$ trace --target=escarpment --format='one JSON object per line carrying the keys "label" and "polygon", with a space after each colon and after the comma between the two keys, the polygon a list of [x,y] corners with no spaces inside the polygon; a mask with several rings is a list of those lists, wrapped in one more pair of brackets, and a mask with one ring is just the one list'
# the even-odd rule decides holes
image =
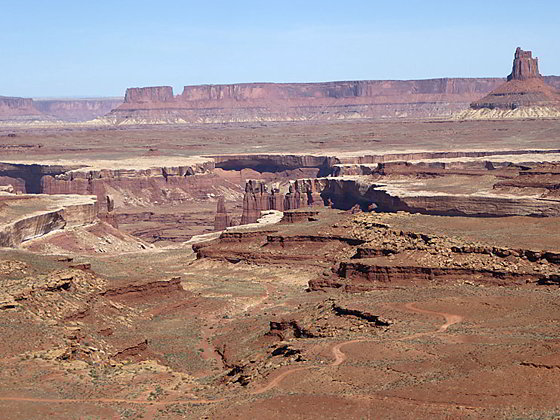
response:
{"label": "escarpment", "polygon": [[47,118],[47,116],[43,114],[37,109],[34,107],[33,100],[30,98],[10,97],[0,96],[0,122],[7,121],[29,121],[42,120]]}
{"label": "escarpment", "polygon": [[174,96],[170,87],[157,87],[135,88],[127,90],[125,102],[106,116],[105,120],[118,124],[173,123],[210,123],[276,121],[306,121],[366,118],[417,118],[440,117],[467,107],[469,103],[498,86],[503,79],[446,79],[403,81],[360,81],[313,83],[258,83],[219,85],[185,86],[182,94]]}
{"label": "escarpment", "polygon": [[63,195],[59,196],[9,195],[0,196],[0,213],[3,217],[0,226],[0,247],[17,247],[26,241],[40,237],[52,232],[68,227],[79,226],[94,223],[98,217],[98,204],[94,197],[88,196],[75,196]]}
{"label": "escarpment", "polygon": [[[298,269],[314,275],[309,282],[309,290],[323,290],[338,289],[349,292],[358,292],[399,285],[434,284],[455,284],[460,283],[516,286],[545,284],[555,284],[560,269],[559,260],[560,250],[540,250],[488,245],[484,242],[475,242],[465,237],[454,237],[422,231],[423,220],[410,213],[363,213],[354,215],[329,209],[318,209],[313,212],[313,221],[305,218],[289,223],[284,222],[274,225],[275,230],[226,231],[217,239],[194,246],[198,260],[216,260],[224,262],[254,264],[276,267],[288,267],[296,263]],[[489,222],[489,229],[501,230],[500,222]],[[447,218],[446,223],[453,224],[452,218]],[[461,219],[459,226],[467,222]]]}
{"label": "escarpment", "polygon": [[106,114],[121,104],[122,98],[95,98],[73,99],[37,99],[0,96],[0,122],[6,124],[15,123],[32,124],[38,122],[80,122],[92,120]]}
{"label": "escarpment", "polygon": [[[182,94],[174,95],[171,87],[165,86],[126,89],[125,102],[109,113],[103,120],[117,124],[208,123],[227,123],[277,121],[320,121],[354,119],[407,119],[448,117],[459,111],[468,109],[469,105],[502,85],[505,79],[499,78],[444,78],[420,80],[347,81],[316,83],[249,83],[241,84],[185,86]],[[557,77],[551,76],[543,79],[549,87],[558,85]],[[522,64],[520,67],[524,78],[530,66]]]}
{"label": "escarpment", "polygon": [[196,192],[202,186],[211,184],[211,179],[205,180],[205,178],[212,178],[213,163],[209,161],[185,166],[173,166],[151,167],[143,169],[128,168],[116,169],[91,169],[86,168],[78,170],[65,172],[54,176],[48,175],[41,178],[41,192],[48,194],[92,194],[97,196],[100,202],[104,203],[108,194],[112,191],[120,191],[120,202],[128,196],[134,202],[134,195],[143,192],[138,198],[142,201],[142,194],[149,201],[169,201],[185,199],[185,192]]}
{"label": "escarpment", "polygon": [[253,223],[259,216],[261,211],[272,210],[280,211],[328,206],[347,211],[357,206],[365,211],[397,212],[401,211],[437,215],[481,217],[531,216],[540,217],[552,217],[560,215],[560,204],[558,197],[557,163],[545,163],[558,160],[557,150],[534,150],[530,151],[424,153],[395,154],[346,157],[333,164],[330,176],[295,180],[283,185],[272,184],[257,180],[247,181],[243,205],[243,223]]}

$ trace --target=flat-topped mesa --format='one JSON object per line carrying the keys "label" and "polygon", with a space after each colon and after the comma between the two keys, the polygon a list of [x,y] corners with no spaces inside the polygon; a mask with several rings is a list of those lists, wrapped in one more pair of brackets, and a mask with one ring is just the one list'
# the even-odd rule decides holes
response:
{"label": "flat-topped mesa", "polygon": [[170,102],[174,100],[173,91],[172,87],[168,86],[157,86],[155,87],[129,88],[126,91],[124,103],[128,104],[139,103]]}
{"label": "flat-topped mesa", "polygon": [[13,109],[17,109],[26,108],[31,109],[33,106],[33,101],[31,98],[11,97],[0,96],[0,108]]}
{"label": "flat-topped mesa", "polygon": [[525,80],[533,78],[538,78],[542,77],[539,72],[538,65],[538,58],[532,58],[532,51],[524,51],[519,46],[516,50],[514,58],[512,72],[507,78],[508,81],[515,80]]}
{"label": "flat-topped mesa", "polygon": [[125,102],[109,113],[105,118],[108,122],[127,125],[173,123],[229,123],[275,121],[337,120],[362,118],[384,119],[392,117],[401,118],[419,118],[446,115],[465,108],[474,100],[503,83],[504,79],[453,79],[446,78],[425,80],[384,80],[348,81],[313,83],[251,83],[219,85],[186,86],[181,94],[174,96],[171,87],[132,88],[127,90]]}
{"label": "flat-topped mesa", "polygon": [[11,97],[0,96],[0,120],[9,120],[13,119],[18,120],[37,120],[46,119],[46,116],[34,107],[34,103],[31,98]]}

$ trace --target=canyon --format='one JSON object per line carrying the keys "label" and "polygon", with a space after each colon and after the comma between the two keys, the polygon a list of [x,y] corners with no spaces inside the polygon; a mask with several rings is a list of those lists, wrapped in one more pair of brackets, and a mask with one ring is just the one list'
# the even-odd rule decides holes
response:
{"label": "canyon", "polygon": [[[560,243],[560,119],[550,117],[474,119],[450,117],[506,83],[560,85],[560,78],[540,78],[536,58],[518,49],[510,79],[442,79],[426,81],[342,82],[319,84],[260,84],[187,87],[176,97],[170,87],[128,89],[123,103],[95,124],[0,124],[0,335],[0,415],[9,418],[295,418],[558,418]],[[33,112],[70,119],[83,112],[101,112],[106,103],[73,105],[0,98],[26,120]]]}

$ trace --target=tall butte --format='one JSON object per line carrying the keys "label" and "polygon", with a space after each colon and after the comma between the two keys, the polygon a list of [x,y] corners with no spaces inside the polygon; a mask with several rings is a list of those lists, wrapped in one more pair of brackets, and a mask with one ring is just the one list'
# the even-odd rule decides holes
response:
{"label": "tall butte", "polygon": [[521,108],[531,108],[535,107],[556,108],[560,108],[560,91],[545,83],[543,77],[540,75],[538,65],[538,58],[532,58],[532,51],[525,51],[518,47],[515,52],[512,71],[507,78],[507,82],[501,85],[483,98],[472,103],[471,108],[477,110],[483,109],[498,110],[515,110]]}

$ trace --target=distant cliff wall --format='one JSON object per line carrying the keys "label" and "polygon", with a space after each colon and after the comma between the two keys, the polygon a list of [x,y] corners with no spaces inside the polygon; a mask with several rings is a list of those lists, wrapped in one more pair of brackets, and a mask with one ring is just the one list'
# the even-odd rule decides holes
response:
{"label": "distant cliff wall", "polygon": [[[181,94],[174,96],[171,87],[165,86],[128,89],[124,103],[107,115],[106,120],[118,124],[205,123],[288,121],[316,121],[350,119],[407,119],[448,117],[459,111],[467,109],[472,102],[481,98],[505,82],[506,78],[442,78],[422,80],[348,81],[317,83],[250,83],[240,84],[185,86]],[[553,76],[543,79],[553,85],[560,85],[560,77]]]}
{"label": "distant cliff wall", "polygon": [[93,98],[89,99],[39,99],[33,100],[33,105],[36,110],[57,120],[73,122],[89,121],[106,114],[123,103],[123,98]]}

